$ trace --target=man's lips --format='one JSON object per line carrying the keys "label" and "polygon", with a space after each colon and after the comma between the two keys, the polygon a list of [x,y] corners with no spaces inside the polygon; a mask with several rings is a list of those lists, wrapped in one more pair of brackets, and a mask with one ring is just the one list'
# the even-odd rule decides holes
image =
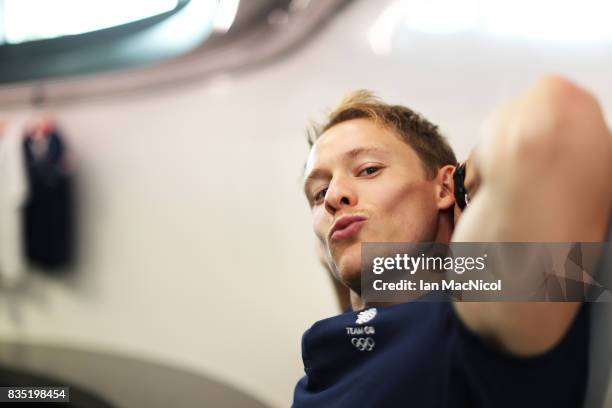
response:
{"label": "man's lips", "polygon": [[330,239],[335,241],[348,238],[353,236],[357,234],[361,229],[367,220],[364,216],[346,216],[339,219],[335,222],[330,231]]}

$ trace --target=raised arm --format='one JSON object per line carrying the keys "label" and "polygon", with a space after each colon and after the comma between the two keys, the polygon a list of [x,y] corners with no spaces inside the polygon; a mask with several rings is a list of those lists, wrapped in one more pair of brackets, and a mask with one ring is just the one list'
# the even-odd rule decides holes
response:
{"label": "raised arm", "polygon": [[[612,210],[612,135],[607,127],[599,104],[592,95],[562,77],[550,76],[543,79],[495,113],[487,124],[485,139],[476,149],[469,163],[466,183],[472,197],[469,208],[463,213],[454,233],[453,241],[462,242],[476,241],[491,242],[594,242],[604,240]],[[554,346],[566,332],[578,309],[580,303],[454,303],[455,309],[468,327],[512,353],[526,355],[544,352]],[[479,193],[473,195],[476,185]]]}

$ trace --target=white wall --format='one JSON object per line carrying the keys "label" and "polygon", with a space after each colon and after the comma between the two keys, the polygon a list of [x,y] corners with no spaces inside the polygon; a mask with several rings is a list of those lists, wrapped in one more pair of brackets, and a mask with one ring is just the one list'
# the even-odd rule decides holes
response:
{"label": "white wall", "polygon": [[[365,31],[389,1],[364,1],[354,4],[304,48],[277,63],[240,76],[218,77],[169,90],[68,104],[56,109],[68,140],[79,160],[82,255],[77,277],[63,281],[32,275],[27,294],[0,294],[0,332],[3,338],[52,343],[127,353],[190,368],[223,379],[278,407],[289,405],[294,384],[302,374],[299,337],[313,321],[336,313],[332,289],[316,260],[307,207],[298,181],[307,150],[303,125],[354,88],[371,88],[390,101],[409,105],[439,123],[462,159],[477,140],[480,121],[494,106],[547,71],[563,72],[595,90],[609,110],[612,105],[612,52],[595,47],[588,49],[494,40],[473,35],[435,36],[402,30],[395,35],[393,54],[379,57],[370,50]],[[24,110],[0,110],[2,117],[28,116]]]}

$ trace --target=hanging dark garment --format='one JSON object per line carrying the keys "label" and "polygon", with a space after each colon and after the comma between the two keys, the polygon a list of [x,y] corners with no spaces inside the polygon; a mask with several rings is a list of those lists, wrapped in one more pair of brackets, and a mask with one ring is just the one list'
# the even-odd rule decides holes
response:
{"label": "hanging dark garment", "polygon": [[73,176],[68,164],[66,147],[59,133],[54,130],[47,138],[46,148],[41,152],[33,139],[28,136],[24,138],[24,152],[30,193],[24,209],[25,213],[24,222],[25,252],[29,261],[45,268],[51,268],[68,266],[74,259],[74,217]]}

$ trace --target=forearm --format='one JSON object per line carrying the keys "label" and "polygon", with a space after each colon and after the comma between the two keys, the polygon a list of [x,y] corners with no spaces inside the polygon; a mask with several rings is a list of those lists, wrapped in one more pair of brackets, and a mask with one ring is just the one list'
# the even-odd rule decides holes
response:
{"label": "forearm", "polygon": [[476,195],[471,188],[470,194],[472,198],[470,209],[464,213],[453,237],[454,241],[532,241],[551,242],[600,241],[604,239],[608,221],[612,210],[612,136],[606,126],[600,107],[591,95],[564,80],[554,78],[543,81],[533,90],[518,98],[495,115],[489,127],[489,135],[471,157],[472,172],[468,172],[466,183],[480,186]]}
{"label": "forearm", "polygon": [[[604,240],[612,207],[612,141],[599,106],[593,97],[566,81],[556,78],[548,78],[498,112],[489,128],[490,134],[477,149],[472,163],[477,169],[480,180],[480,188],[461,217],[453,236],[454,242],[595,242]],[[571,323],[579,307],[578,303],[499,303],[486,304],[468,303],[456,303],[455,308],[468,327],[495,342],[505,349],[518,354],[529,354],[541,352],[553,346],[563,335]],[[535,270],[526,273],[540,273]]]}

